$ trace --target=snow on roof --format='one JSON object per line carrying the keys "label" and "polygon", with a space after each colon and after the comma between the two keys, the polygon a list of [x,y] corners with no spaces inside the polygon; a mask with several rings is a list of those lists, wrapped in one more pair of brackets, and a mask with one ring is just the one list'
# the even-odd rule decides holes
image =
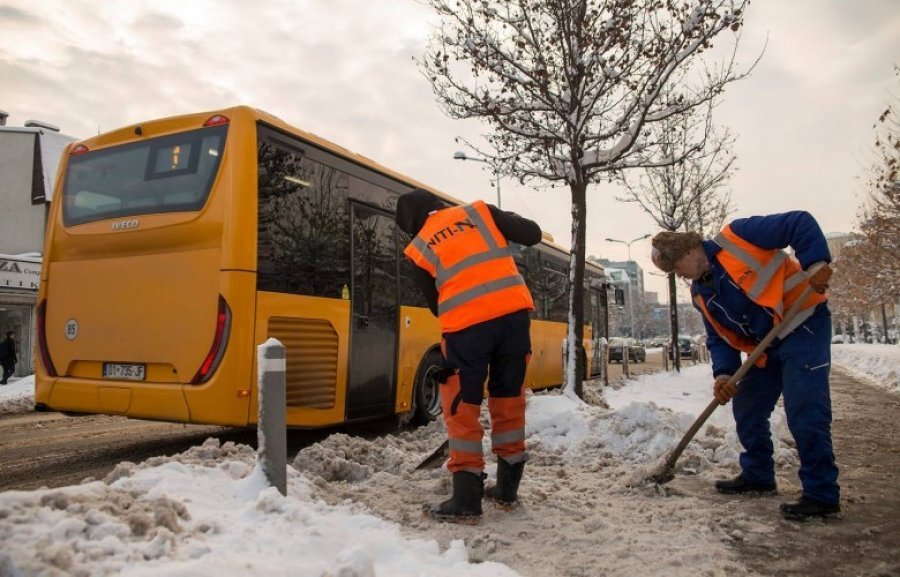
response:
{"label": "snow on roof", "polygon": [[75,142],[76,138],[43,127],[19,127],[1,126],[0,132],[31,134],[37,135],[40,144],[41,158],[41,163],[43,170],[44,188],[47,202],[51,201],[56,174],[64,149],[71,142]]}
{"label": "snow on roof", "polygon": [[29,252],[16,255],[4,254],[0,254],[0,259],[7,260],[13,260],[25,262],[38,263],[38,264],[42,263],[42,257],[40,253]]}

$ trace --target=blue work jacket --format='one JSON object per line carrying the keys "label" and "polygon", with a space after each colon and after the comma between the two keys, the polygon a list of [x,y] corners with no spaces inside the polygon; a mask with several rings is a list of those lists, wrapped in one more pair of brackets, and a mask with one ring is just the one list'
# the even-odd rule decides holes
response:
{"label": "blue work jacket", "polygon": [[[733,281],[719,262],[717,256],[723,249],[713,241],[707,240],[702,243],[710,266],[712,286],[705,286],[696,280],[691,283],[692,302],[695,295],[702,297],[709,312],[719,323],[757,342],[761,341],[772,328],[774,315],[772,311],[753,302]],[[804,270],[814,263],[821,261],[830,262],[831,258],[825,237],[813,216],[806,211],[794,211],[779,214],[736,219],[730,223],[731,230],[742,239],[762,249],[782,249],[790,247]],[[723,340],[704,316],[704,323],[707,334],[707,347],[711,354],[714,376],[735,374],[741,364],[740,352]],[[820,303],[814,315],[828,314],[826,303]],[[777,347],[779,343],[777,339],[770,347]]]}

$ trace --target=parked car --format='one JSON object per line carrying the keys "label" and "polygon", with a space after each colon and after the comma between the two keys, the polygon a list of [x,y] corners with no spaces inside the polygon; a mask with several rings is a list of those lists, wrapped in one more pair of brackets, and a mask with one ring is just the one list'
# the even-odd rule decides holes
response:
{"label": "parked car", "polygon": [[622,362],[623,358],[623,350],[624,346],[629,346],[629,361],[642,363],[646,361],[646,350],[644,345],[631,338],[614,337],[609,340],[609,362]]}
{"label": "parked car", "polygon": [[[684,336],[679,336],[677,344],[678,353],[681,358],[691,358],[693,353],[693,343],[690,337]],[[669,351],[669,359],[674,359],[672,346],[670,344]]]}
{"label": "parked car", "polygon": [[667,343],[667,339],[663,337],[655,337],[647,341],[646,346],[648,348],[664,348]]}

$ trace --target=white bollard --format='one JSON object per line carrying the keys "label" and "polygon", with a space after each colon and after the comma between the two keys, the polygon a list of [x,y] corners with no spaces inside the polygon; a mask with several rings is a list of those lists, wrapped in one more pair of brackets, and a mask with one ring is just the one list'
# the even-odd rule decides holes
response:
{"label": "white bollard", "polygon": [[608,341],[604,336],[599,338],[601,374],[603,385],[609,385],[608,365],[609,361],[609,357],[608,350],[609,352]]}
{"label": "white bollard", "polygon": [[287,459],[286,438],[286,358],[284,346],[276,339],[271,338],[258,347],[258,460],[261,468],[270,485],[277,488],[282,495],[286,495],[286,463]]}

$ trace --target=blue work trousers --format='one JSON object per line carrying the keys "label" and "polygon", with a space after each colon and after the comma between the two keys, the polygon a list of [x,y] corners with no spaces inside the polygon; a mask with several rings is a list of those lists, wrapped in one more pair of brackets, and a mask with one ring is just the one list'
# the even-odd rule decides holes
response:
{"label": "blue work trousers", "polygon": [[733,410],[739,439],[744,449],[740,457],[741,473],[748,481],[764,484],[775,483],[773,448],[769,420],[779,396],[783,395],[788,425],[795,440],[800,460],[799,478],[802,484],[804,496],[825,503],[839,503],[840,489],[837,482],[838,472],[832,447],[831,428],[832,417],[829,384],[830,363],[831,317],[826,305],[821,304],[816,312],[802,325],[767,351],[767,362],[765,368],[753,367],[739,385],[739,391],[733,400]]}

